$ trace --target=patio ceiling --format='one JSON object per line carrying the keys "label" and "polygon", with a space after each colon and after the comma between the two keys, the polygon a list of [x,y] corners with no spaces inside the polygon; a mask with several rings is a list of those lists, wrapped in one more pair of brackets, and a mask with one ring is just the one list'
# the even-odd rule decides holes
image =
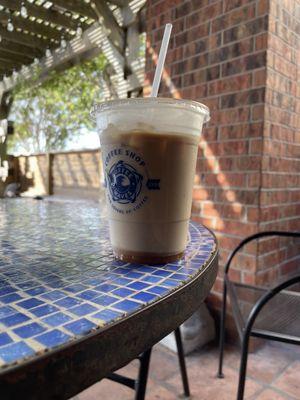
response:
{"label": "patio ceiling", "polygon": [[66,69],[86,59],[94,57],[101,52],[105,54],[112,68],[110,76],[106,77],[110,81],[107,85],[115,84],[114,90],[122,97],[129,91],[135,90],[142,85],[142,64],[138,62],[139,44],[139,36],[142,30],[141,10],[146,0],[50,0],[0,0],[0,100],[5,92],[11,91],[20,79],[31,79],[39,65],[39,80],[46,80],[52,70],[61,70]]}

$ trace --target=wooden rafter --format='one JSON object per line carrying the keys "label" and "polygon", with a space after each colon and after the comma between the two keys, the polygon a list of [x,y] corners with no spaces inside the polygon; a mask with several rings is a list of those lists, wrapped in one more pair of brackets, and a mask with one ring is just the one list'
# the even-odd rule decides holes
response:
{"label": "wooden rafter", "polygon": [[[1,47],[0,49],[0,59],[6,61],[20,63],[20,64],[31,63],[34,59],[34,57],[29,57],[28,55],[24,55],[16,54],[9,52],[5,50],[1,50]],[[1,65],[1,61],[0,63]]]}
{"label": "wooden rafter", "polygon": [[27,58],[25,57],[36,58],[40,57],[44,54],[43,53],[42,51],[36,48],[30,47],[16,43],[13,43],[8,41],[3,38],[1,42],[0,43],[0,50],[4,50],[9,53],[25,56],[23,57]]}
{"label": "wooden rafter", "polygon": [[23,63],[22,63],[15,61],[10,61],[0,56],[0,63],[1,67],[8,68],[6,69],[14,70],[14,69],[22,67]]}
{"label": "wooden rafter", "polygon": [[58,6],[65,10],[70,11],[95,20],[97,19],[97,16],[94,11],[89,4],[79,0],[50,0],[53,4]]}
{"label": "wooden rafter", "polygon": [[[28,14],[38,19],[52,23],[56,25],[62,26],[66,28],[76,30],[78,23],[77,21],[64,15],[57,11],[33,4],[26,2],[26,7],[28,11]],[[22,4],[22,0],[0,0],[0,5],[8,9],[15,11],[20,11],[21,6]]]}
{"label": "wooden rafter", "polygon": [[107,32],[107,36],[112,43],[119,51],[123,52],[125,45],[124,31],[120,27],[117,22],[111,10],[108,6],[106,2],[102,0],[95,0],[93,3],[94,9],[99,19],[103,24]]}
{"label": "wooden rafter", "polygon": [[1,37],[11,42],[25,45],[34,48],[43,49],[41,50],[48,48],[46,47],[51,46],[51,41],[49,40],[42,39],[31,35],[13,31],[14,32],[8,32],[7,29],[0,27],[0,33]]}
{"label": "wooden rafter", "polygon": [[4,69],[0,68],[0,74],[2,77],[7,73],[7,69]]}
{"label": "wooden rafter", "polygon": [[128,6],[129,2],[128,0],[108,0],[109,2],[110,3],[115,5],[119,7],[124,7]]}
{"label": "wooden rafter", "polygon": [[[57,41],[61,39],[61,32],[58,30],[49,26],[47,26],[42,23],[35,22],[28,19],[25,19],[19,16],[10,16],[6,13],[0,10],[0,21],[3,26],[7,26],[9,19],[11,19],[15,29],[20,29],[29,32],[33,34],[40,35],[48,39],[53,39]],[[73,36],[66,32],[64,36],[69,39]]]}

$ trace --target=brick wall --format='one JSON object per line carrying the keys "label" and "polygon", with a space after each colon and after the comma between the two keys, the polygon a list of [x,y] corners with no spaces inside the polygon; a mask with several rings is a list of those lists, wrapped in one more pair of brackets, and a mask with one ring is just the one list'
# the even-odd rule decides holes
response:
{"label": "brick wall", "polygon": [[[259,216],[260,222],[260,229],[300,230],[300,86],[300,0],[270,0],[267,66],[266,93],[264,116],[265,120],[264,135],[261,192],[261,204]],[[285,240],[261,243],[260,254],[257,267],[256,282],[261,283],[278,279],[282,275],[288,274],[300,269],[299,259],[296,254],[299,250],[299,243],[294,244]]]}
{"label": "brick wall", "polygon": [[[101,184],[101,174],[100,155],[99,150],[91,150],[89,151],[82,151],[53,153],[51,157],[52,163],[52,186],[53,194],[63,196],[67,196],[85,198],[99,198],[99,194],[103,192]],[[18,162],[18,179],[21,184],[21,190],[29,195],[43,195],[47,194],[48,176],[47,157],[44,153],[39,155],[25,156],[21,156],[17,158]]]}
{"label": "brick wall", "polygon": [[[165,23],[173,22],[173,30],[160,92],[160,96],[194,99],[207,104],[211,111],[211,120],[204,130],[199,148],[192,214],[194,219],[204,223],[216,232],[220,246],[220,275],[217,280],[210,301],[218,307],[222,282],[222,267],[231,250],[245,236],[267,228],[300,229],[299,222],[296,218],[299,208],[296,204],[299,194],[296,190],[297,181],[296,174],[296,138],[299,142],[299,101],[298,106],[298,121],[296,115],[296,43],[296,29],[299,35],[299,14],[297,26],[296,18],[291,17],[293,0],[284,0],[285,11],[281,10],[282,1],[268,0],[148,0],[147,5],[147,52],[145,86],[145,94],[149,93],[149,84],[153,78],[155,64]],[[284,248],[279,260],[275,257],[277,242],[267,242],[247,246],[235,262],[231,272],[232,278],[247,283],[261,283],[275,279],[282,265],[282,272],[293,268],[289,259],[296,256],[287,252],[286,242],[279,243]],[[285,47],[292,60],[286,59]],[[279,19],[284,19],[286,27]]]}

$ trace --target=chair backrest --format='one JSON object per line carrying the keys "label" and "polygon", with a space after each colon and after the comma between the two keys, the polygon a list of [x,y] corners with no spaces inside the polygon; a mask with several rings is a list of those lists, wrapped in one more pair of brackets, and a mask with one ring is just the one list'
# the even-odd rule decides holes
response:
{"label": "chair backrest", "polygon": [[260,232],[250,236],[241,241],[240,243],[233,251],[230,255],[226,263],[225,268],[225,274],[229,274],[228,273],[232,260],[238,251],[246,244],[254,240],[259,239],[265,237],[278,236],[285,237],[300,238],[300,232],[275,231],[263,231],[265,232]]}

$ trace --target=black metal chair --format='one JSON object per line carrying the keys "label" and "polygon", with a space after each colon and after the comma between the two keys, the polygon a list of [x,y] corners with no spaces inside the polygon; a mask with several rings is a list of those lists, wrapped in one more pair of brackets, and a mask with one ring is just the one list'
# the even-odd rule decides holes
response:
{"label": "black metal chair", "polygon": [[[271,289],[243,284],[230,281],[228,273],[232,260],[238,251],[246,244],[256,239],[274,236],[300,238],[300,232],[267,231],[255,234],[243,240],[231,254],[225,266],[222,310],[220,328],[220,349],[218,375],[219,378],[223,378],[223,361],[225,330],[226,306],[227,292],[231,303],[233,316],[242,345],[237,400],[243,400],[245,384],[248,353],[248,348],[250,336],[293,344],[300,344],[300,266],[297,275]],[[251,299],[250,308],[246,307],[241,298],[246,298],[248,303]],[[293,286],[293,290],[286,290],[287,288]]]}
{"label": "black metal chair", "polygon": [[[106,378],[118,383],[122,384],[130,388],[135,390],[135,400],[144,400],[145,396],[150,362],[152,347],[139,356],[137,359],[140,361],[140,365],[137,379],[133,379],[122,375],[117,373],[113,373],[109,374]],[[178,327],[174,332],[176,341],[178,357],[180,369],[184,392],[185,397],[189,397],[190,393],[187,373],[184,355],[181,336],[180,328]]]}

